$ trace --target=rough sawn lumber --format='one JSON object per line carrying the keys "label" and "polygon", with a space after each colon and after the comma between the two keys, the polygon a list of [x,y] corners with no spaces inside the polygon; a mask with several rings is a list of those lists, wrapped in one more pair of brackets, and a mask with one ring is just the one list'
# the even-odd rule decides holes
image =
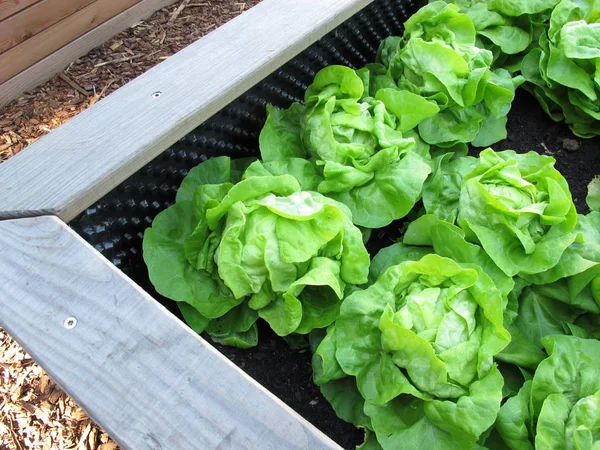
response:
{"label": "rough sawn lumber", "polygon": [[77,403],[125,449],[250,449],[271,450],[294,449],[339,449],[337,445],[229,361],[129,279],[58,218],[46,216],[42,217],[0,221],[0,323]]}

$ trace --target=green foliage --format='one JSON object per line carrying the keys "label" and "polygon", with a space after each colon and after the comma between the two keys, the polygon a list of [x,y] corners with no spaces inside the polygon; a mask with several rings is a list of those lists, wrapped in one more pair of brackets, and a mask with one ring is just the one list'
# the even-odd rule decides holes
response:
{"label": "green foliage", "polygon": [[583,339],[571,336],[554,335],[545,337],[542,342],[550,356],[540,363],[532,379],[526,382],[516,396],[511,398],[501,407],[496,425],[508,448],[516,450],[542,449],[546,450],[573,449],[584,450],[597,448],[600,443],[598,428],[600,417],[600,379],[596,376],[600,370],[600,364],[597,356],[600,351],[600,342],[594,339]]}
{"label": "green foliage", "polygon": [[[342,205],[317,193],[302,191],[296,176],[280,173],[286,170],[278,166],[264,166],[258,162],[252,163],[241,178],[226,156],[206,161],[191,171],[183,183],[176,203],[158,215],[144,237],[144,259],[148,267],[151,280],[159,293],[181,303],[181,312],[197,333],[205,330],[218,342],[243,347],[257,345],[256,319],[265,319],[278,334],[307,333],[314,328],[326,327],[335,320],[347,285],[366,283],[370,259],[362,241],[362,233],[352,224],[350,212]],[[306,184],[314,174],[301,163],[291,173],[307,173]]]}
{"label": "green foliage", "polygon": [[418,251],[410,253],[406,247],[396,244],[379,257],[379,267],[392,263],[371,286],[348,296],[342,304],[339,317],[316,349],[314,358],[315,382],[323,386],[327,396],[339,385],[349,386],[347,402],[335,401],[333,406],[341,417],[351,420],[359,418],[362,425],[374,431],[380,445],[385,449],[396,448],[402,442],[410,448],[435,446],[439,448],[470,448],[484,431],[493,424],[502,398],[502,377],[493,362],[493,357],[507,345],[510,338],[503,326],[503,298],[491,278],[474,264],[462,264],[431,253],[415,261]]}
{"label": "green foliage", "polygon": [[539,36],[536,43],[525,56],[522,63],[522,74],[527,82],[525,87],[534,94],[547,114],[554,120],[565,120],[575,135],[585,138],[589,138],[600,134],[600,105],[598,98],[600,87],[597,68],[600,63],[600,8],[595,1],[562,0],[553,9],[549,20],[536,26],[535,35]]}
{"label": "green foliage", "polygon": [[[424,142],[442,147],[451,147],[459,143],[471,143],[475,146],[488,146],[506,137],[506,117],[514,97],[515,89],[521,82],[521,77],[513,78],[505,69],[492,69],[493,53],[477,43],[476,25],[472,18],[477,16],[462,13],[457,5],[436,1],[422,8],[405,23],[405,31],[402,38],[390,37],[382,42],[379,52],[379,58],[388,69],[389,74],[400,89],[417,94],[439,108],[439,113],[427,117],[418,124],[418,132]],[[514,36],[504,36],[490,24],[490,35],[497,34],[499,40],[509,40],[515,45]]]}
{"label": "green foliage", "polygon": [[512,151],[495,152],[488,148],[482,152],[474,167],[472,162],[461,157],[458,161],[442,160],[436,173],[425,190],[424,199],[425,209],[447,221],[455,221],[465,233],[467,240],[479,243],[498,267],[508,275],[541,273],[555,266],[567,248],[574,242],[576,235],[573,231],[577,221],[576,212],[566,180],[554,167],[554,159],[534,152],[519,154]]}

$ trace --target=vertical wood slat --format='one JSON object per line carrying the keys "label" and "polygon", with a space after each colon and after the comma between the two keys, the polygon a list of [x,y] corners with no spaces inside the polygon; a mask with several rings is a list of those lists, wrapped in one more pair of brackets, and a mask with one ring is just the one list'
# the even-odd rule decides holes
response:
{"label": "vertical wood slat", "polygon": [[97,46],[105,42],[118,33],[140,21],[145,19],[157,10],[170,5],[177,0],[141,0],[136,4],[91,30],[15,76],[0,85],[0,108],[7,104],[24,92],[36,87],[49,79],[79,57],[84,55]]}
{"label": "vertical wood slat", "polygon": [[40,1],[41,0],[0,0],[0,21],[10,16],[27,7]]}
{"label": "vertical wood slat", "polygon": [[[340,449],[337,445],[239,369],[193,332],[111,264],[58,218],[44,217],[0,221],[0,323],[77,403],[125,449],[206,449],[211,448],[276,450],[287,449]],[[77,320],[74,327],[68,327],[69,317]]]}
{"label": "vertical wood slat", "polygon": [[0,166],[0,219],[52,214],[69,221],[175,142],[335,27],[369,4],[372,0],[265,0],[145,73],[52,132]]}
{"label": "vertical wood slat", "polygon": [[42,31],[75,12],[92,3],[97,0],[41,0],[28,8],[10,16],[4,20],[0,20],[0,54]]}
{"label": "vertical wood slat", "polygon": [[23,42],[0,54],[0,83],[4,82],[73,40],[138,2],[140,0],[96,0],[96,1],[49,27]]}

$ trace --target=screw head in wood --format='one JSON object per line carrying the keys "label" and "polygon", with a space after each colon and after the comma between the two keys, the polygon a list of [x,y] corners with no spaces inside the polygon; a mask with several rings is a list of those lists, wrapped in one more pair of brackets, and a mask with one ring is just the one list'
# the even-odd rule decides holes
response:
{"label": "screw head in wood", "polygon": [[152,94],[153,99],[154,98],[157,98],[161,96],[162,94],[162,92],[161,91],[157,91]]}
{"label": "screw head in wood", "polygon": [[71,329],[75,328],[77,324],[77,319],[74,317],[72,316],[65,319],[63,324],[66,329]]}

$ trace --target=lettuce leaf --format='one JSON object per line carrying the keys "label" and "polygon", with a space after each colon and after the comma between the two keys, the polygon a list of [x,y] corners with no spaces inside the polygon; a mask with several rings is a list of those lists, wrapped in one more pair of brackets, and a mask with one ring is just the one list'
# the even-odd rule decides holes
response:
{"label": "lettuce leaf", "polygon": [[[256,321],[259,317],[267,321],[277,334],[308,333],[313,329],[327,327],[336,319],[345,290],[352,285],[365,283],[368,278],[369,256],[363,244],[361,231],[353,225],[349,208],[317,193],[302,190],[299,180],[306,186],[313,182],[316,175],[310,161],[295,159],[282,163],[232,162],[226,156],[208,160],[192,170],[184,181],[176,203],[158,215],[144,236],[143,250],[151,281],[161,295],[182,303],[180,308],[184,317],[197,332],[206,331],[218,342],[245,348],[256,345],[258,339]],[[244,175],[239,168],[246,168]]]}

